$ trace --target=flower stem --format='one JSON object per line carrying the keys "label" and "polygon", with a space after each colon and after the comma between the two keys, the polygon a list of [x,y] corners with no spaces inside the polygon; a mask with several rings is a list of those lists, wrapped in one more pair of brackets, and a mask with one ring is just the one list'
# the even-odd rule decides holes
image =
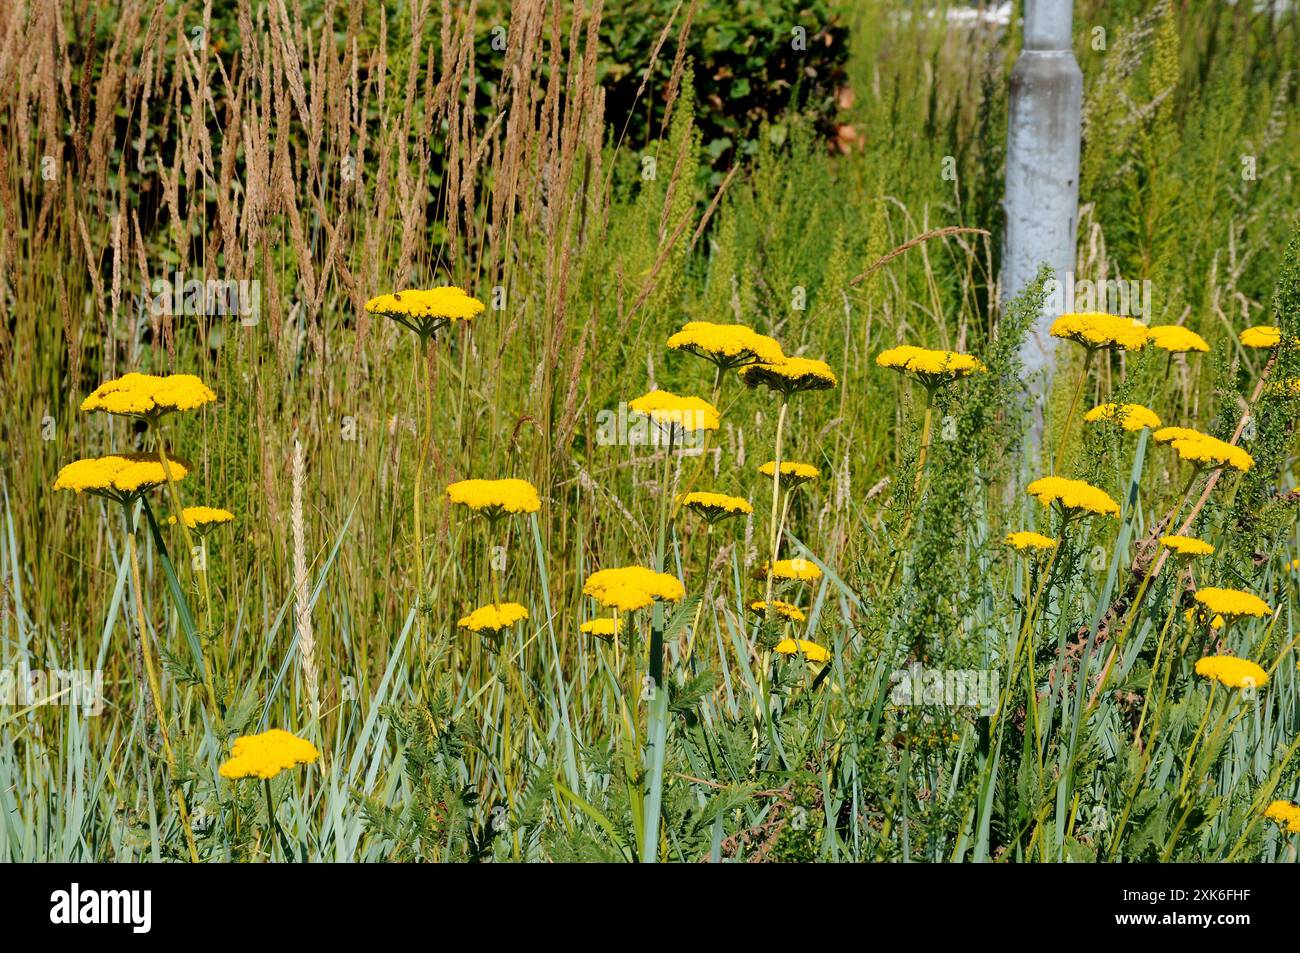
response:
{"label": "flower stem", "polygon": [[1069,443],[1070,430],[1080,397],[1088,376],[1096,352],[1096,348],[1088,348],[1083,366],[1062,428],[1052,472],[1056,475],[1060,475],[1066,449]]}

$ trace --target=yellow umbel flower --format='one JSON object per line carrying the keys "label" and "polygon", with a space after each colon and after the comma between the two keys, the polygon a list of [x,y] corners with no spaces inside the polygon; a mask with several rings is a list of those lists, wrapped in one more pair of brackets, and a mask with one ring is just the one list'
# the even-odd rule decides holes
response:
{"label": "yellow umbel flower", "polygon": [[[793,486],[819,478],[819,469],[811,464],[792,461],[782,461],[780,468],[780,473],[782,485]],[[776,470],[775,461],[768,461],[758,468],[759,473],[770,478],[774,477]]]}
{"label": "yellow umbel flower", "polygon": [[678,497],[678,502],[694,511],[710,524],[732,516],[753,514],[753,506],[745,499],[718,493],[697,491]]}
{"label": "yellow umbel flower", "polygon": [[584,623],[580,627],[580,632],[603,638],[612,638],[620,633],[622,629],[622,623],[621,619],[601,617]]}
{"label": "yellow umbel flower", "polygon": [[1267,819],[1272,820],[1285,827],[1289,833],[1300,833],[1300,807],[1290,801],[1280,800],[1274,800],[1264,809],[1263,816]]}
{"label": "yellow umbel flower", "polygon": [[1019,531],[1007,533],[1004,542],[1019,551],[1032,550],[1048,550],[1057,547],[1057,540],[1039,533],[1031,531]]}
{"label": "yellow umbel flower", "polygon": [[830,653],[826,648],[808,640],[800,639],[783,639],[775,647],[774,651],[779,654],[788,655],[803,654],[808,661],[822,663],[830,660]]}
{"label": "yellow umbel flower", "polygon": [[1252,348],[1269,349],[1277,347],[1281,340],[1281,331],[1278,327],[1263,325],[1248,328],[1240,333],[1239,340],[1243,346]]}
{"label": "yellow umbel flower", "polygon": [[626,611],[647,607],[657,599],[675,602],[681,600],[685,593],[682,583],[674,576],[637,566],[600,570],[590,575],[583,586],[583,593],[594,598],[606,607]]}
{"label": "yellow umbel flower", "polygon": [[195,409],[216,400],[216,394],[195,375],[185,374],[159,376],[137,373],[129,373],[118,378],[104,382],[82,401],[81,411],[101,411],[153,421],[168,413]]}
{"label": "yellow umbel flower", "polygon": [[[63,467],[59,472],[53,485],[54,489],[69,489],[78,493],[85,492],[125,502],[129,501],[146,491],[167,482],[167,476],[158,457],[152,454],[130,453],[78,460]],[[169,467],[172,477],[179,482],[190,472],[191,466],[184,459],[169,456]]]}
{"label": "yellow umbel flower", "polygon": [[1273,610],[1264,601],[1254,594],[1238,590],[1214,587],[1201,587],[1195,594],[1194,599],[1211,612],[1221,614],[1230,619],[1243,616],[1266,617],[1271,615]]}
{"label": "yellow umbel flower", "polygon": [[221,776],[234,780],[253,778],[269,780],[277,776],[280,772],[301,764],[312,764],[319,759],[320,753],[313,743],[281,729],[271,729],[262,733],[237,738],[231,748],[231,757],[220,766],[219,772]]}
{"label": "yellow umbel flower", "polygon": [[1267,684],[1269,678],[1264,669],[1253,661],[1232,656],[1220,655],[1202,657],[1195,663],[1195,673],[1203,677],[1214,679],[1231,688],[1260,688]]}
{"label": "yellow umbel flower", "polygon": [[798,357],[791,357],[779,362],[750,364],[740,370],[741,378],[750,388],[762,385],[787,397],[798,392],[834,388],[838,382],[836,376],[828,364],[823,361]]}
{"label": "yellow umbel flower", "polygon": [[1147,328],[1133,319],[1099,312],[1065,314],[1056,319],[1049,331],[1052,336],[1077,342],[1088,348],[1111,347],[1140,350],[1149,338]]}
{"label": "yellow umbel flower", "polygon": [[693,396],[680,396],[664,390],[654,390],[628,403],[629,410],[647,417],[661,425],[679,428],[686,432],[713,431],[719,428],[720,416],[717,408],[703,399]]}
{"label": "yellow umbel flower", "polygon": [[494,634],[520,621],[527,619],[529,614],[525,607],[516,603],[500,603],[480,607],[458,621],[458,627],[476,633],[490,632]]}
{"label": "yellow umbel flower", "polygon": [[[793,604],[780,600],[772,600],[771,609],[773,613],[788,620],[796,622],[803,622],[807,620],[803,611]],[[760,615],[766,615],[769,604],[763,600],[758,600],[750,603],[749,608]]]}
{"label": "yellow umbel flower", "polygon": [[1172,440],[1170,444],[1180,457],[1199,466],[1207,466],[1214,468],[1228,465],[1241,472],[1247,472],[1253,465],[1254,461],[1252,456],[1241,448],[1218,439],[1203,434],[1193,437],[1183,437]]}
{"label": "yellow umbel flower", "polygon": [[1169,549],[1184,556],[1200,556],[1211,555],[1215,550],[1214,546],[1198,538],[1182,535],[1173,534],[1160,537],[1159,543]]}
{"label": "yellow umbel flower", "polygon": [[[204,506],[195,506],[182,509],[182,517],[186,526],[192,529],[202,529],[233,521],[234,517],[233,513],[223,509]],[[168,516],[168,523],[174,525],[176,521],[176,516]]]}
{"label": "yellow umbel flower", "polygon": [[1119,506],[1106,492],[1081,480],[1051,476],[1038,479],[1029,484],[1025,491],[1046,506],[1057,504],[1069,513],[1081,513],[1119,516]]}
{"label": "yellow umbel flower", "polygon": [[527,481],[516,479],[500,479],[494,480],[472,479],[452,483],[445,490],[450,503],[464,505],[493,519],[505,514],[534,513],[540,509],[540,502],[536,488]]}
{"label": "yellow umbel flower", "polygon": [[[820,578],[822,573],[816,564],[809,560],[802,558],[781,559],[771,564],[771,575],[776,578],[797,581],[813,581]],[[765,562],[762,567],[759,575],[764,578],[768,571],[769,564]]]}
{"label": "yellow umbel flower", "polygon": [[1198,334],[1180,325],[1163,325],[1148,328],[1149,340],[1154,346],[1172,353],[1206,352],[1210,350],[1208,343]]}
{"label": "yellow umbel flower", "polygon": [[1082,419],[1086,422],[1095,422],[1103,420],[1118,420],[1124,431],[1137,432],[1145,428],[1155,429],[1160,427],[1160,418],[1152,411],[1143,405],[1130,403],[1125,404],[1107,403],[1098,406],[1088,411]]}
{"label": "yellow umbel flower", "polygon": [[778,363],[786,359],[778,342],[769,336],[761,334],[746,326],[738,324],[718,324],[710,322],[694,321],[686,324],[668,339],[667,345],[670,349],[687,351],[710,361],[723,370],[755,362]]}
{"label": "yellow umbel flower", "polygon": [[986,366],[973,356],[946,350],[938,350],[909,345],[902,345],[882,351],[875,360],[878,366],[912,374],[928,389],[987,370]]}
{"label": "yellow umbel flower", "polygon": [[410,289],[378,296],[367,301],[365,307],[367,312],[385,316],[426,338],[455,321],[470,321],[484,310],[484,304],[457,286],[443,286],[429,289]]}

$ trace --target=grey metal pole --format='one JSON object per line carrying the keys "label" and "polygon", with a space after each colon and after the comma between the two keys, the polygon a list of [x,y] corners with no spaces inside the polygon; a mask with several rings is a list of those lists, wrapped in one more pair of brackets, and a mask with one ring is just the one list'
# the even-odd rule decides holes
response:
{"label": "grey metal pole", "polygon": [[[1083,77],[1072,50],[1072,0],[1025,0],[1023,48],[1011,75],[1004,206],[1006,215],[1003,262],[1002,301],[1009,301],[1033,280],[1044,261],[1052,268],[1061,288],[1071,279],[1075,259]],[[1021,352],[1038,412],[1051,381],[1054,348],[1048,330],[1056,314],[1049,297],[1049,307],[1025,341]]]}

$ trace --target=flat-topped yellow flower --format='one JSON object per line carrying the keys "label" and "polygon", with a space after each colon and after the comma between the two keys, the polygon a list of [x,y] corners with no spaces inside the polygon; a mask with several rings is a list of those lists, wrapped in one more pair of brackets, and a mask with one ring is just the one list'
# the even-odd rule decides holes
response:
{"label": "flat-topped yellow flower", "polygon": [[495,634],[512,625],[528,618],[528,610],[518,603],[499,603],[480,607],[458,621],[458,627],[476,633],[490,632]]}
{"label": "flat-topped yellow flower", "polygon": [[1273,821],[1286,828],[1289,833],[1300,833],[1300,806],[1285,800],[1273,800],[1265,809],[1263,813],[1265,818]]}
{"label": "flat-topped yellow flower", "polygon": [[744,325],[693,321],[686,324],[668,339],[667,345],[670,349],[687,351],[710,361],[723,370],[755,362],[778,363],[786,359],[781,347],[775,339],[759,333]]}
{"label": "flat-topped yellow flower", "polygon": [[442,328],[458,321],[470,321],[484,310],[484,304],[457,286],[442,286],[428,289],[409,289],[394,293],[381,295],[366,301],[365,308],[367,312],[385,316],[426,338]]}
{"label": "flat-topped yellow flower", "polygon": [[1143,405],[1131,403],[1121,404],[1107,402],[1088,411],[1082,419],[1086,422],[1095,422],[1105,420],[1117,420],[1125,431],[1137,432],[1145,428],[1155,429],[1160,427],[1160,418],[1152,411]]}
{"label": "flat-topped yellow flower", "polygon": [[[143,492],[167,482],[167,475],[158,457],[153,454],[129,453],[78,460],[63,467],[59,472],[53,485],[54,489],[69,489],[78,493],[85,492],[125,502],[132,500]],[[179,481],[190,472],[191,466],[186,460],[169,456],[169,467],[172,477]]]}
{"label": "flat-topped yellow flower", "polygon": [[718,493],[697,491],[678,497],[678,502],[695,512],[708,522],[713,523],[732,516],[753,514],[753,506],[745,499]]}
{"label": "flat-topped yellow flower", "polygon": [[219,772],[221,776],[234,780],[250,778],[270,780],[281,772],[302,764],[312,764],[319,759],[320,753],[313,743],[281,729],[271,729],[262,733],[237,738],[232,745],[230,758],[220,765]]}
{"label": "flat-topped yellow flower", "polygon": [[664,390],[654,390],[628,403],[629,410],[647,417],[661,425],[680,429],[688,432],[709,431],[718,430],[720,417],[716,407],[701,398],[693,396],[680,396]]}
{"label": "flat-topped yellow flower", "polygon": [[[780,467],[781,484],[788,486],[793,486],[819,478],[819,469],[811,464],[793,461],[782,461]],[[773,478],[776,472],[775,461],[769,461],[758,467],[758,472],[762,475]]]}
{"label": "flat-topped yellow flower", "polygon": [[1198,334],[1180,325],[1162,325],[1148,327],[1149,342],[1156,347],[1172,353],[1206,352],[1210,350],[1208,343]]}
{"label": "flat-topped yellow flower", "polygon": [[1111,347],[1138,350],[1144,346],[1148,338],[1148,329],[1135,319],[1098,312],[1064,314],[1055,320],[1050,329],[1051,336],[1075,341],[1090,349]]}
{"label": "flat-topped yellow flower", "polygon": [[1159,541],[1161,545],[1181,555],[1194,557],[1198,556],[1211,555],[1215,550],[1214,546],[1198,538],[1175,534],[1161,536]]}
{"label": "flat-topped yellow flower", "polygon": [[1019,551],[1034,550],[1048,550],[1057,547],[1057,540],[1039,533],[1031,531],[1018,531],[1008,533],[1004,539],[1004,542]]}
{"label": "flat-topped yellow flower", "polygon": [[1229,466],[1241,472],[1247,472],[1253,465],[1254,461],[1252,456],[1244,450],[1226,442],[1203,434],[1195,437],[1185,437],[1172,440],[1170,444],[1180,457],[1199,466],[1207,466],[1213,468]]}
{"label": "flat-topped yellow flower", "polygon": [[452,483],[446,489],[447,499],[454,504],[464,505],[493,519],[507,513],[516,514],[537,512],[540,508],[540,501],[536,488],[527,481],[519,479],[472,479]]}
{"label": "flat-topped yellow flower", "polygon": [[[820,568],[812,561],[802,558],[780,559],[771,564],[771,573],[774,578],[796,581],[813,581],[823,576]],[[769,564],[765,562],[761,568],[760,575],[765,577],[768,571]]]}
{"label": "flat-topped yellow flower", "polygon": [[[187,527],[200,530],[233,521],[234,514],[224,509],[202,506],[193,506],[182,509],[182,517]],[[168,523],[174,525],[176,521],[176,516],[168,516]]]}
{"label": "flat-topped yellow flower", "polygon": [[1167,426],[1154,431],[1151,438],[1158,443],[1169,443],[1181,439],[1199,439],[1209,437],[1200,431],[1189,428],[1173,426]]}
{"label": "flat-topped yellow flower", "polygon": [[1279,327],[1260,325],[1243,330],[1239,336],[1240,343],[1246,347],[1261,349],[1270,349],[1278,346],[1281,340],[1281,331]]}
{"label": "flat-topped yellow flower", "polygon": [[788,655],[802,654],[808,660],[814,662],[827,662],[830,658],[830,653],[826,648],[808,640],[800,639],[783,639],[775,647],[774,651],[779,654]]}
{"label": "flat-topped yellow flower", "polygon": [[[770,604],[772,613],[793,622],[803,622],[807,620],[803,611],[791,603],[774,599]],[[750,602],[749,609],[761,615],[767,615],[769,603],[763,600]]]}
{"label": "flat-topped yellow flower", "polygon": [[1195,667],[1196,674],[1209,679],[1216,679],[1229,688],[1260,688],[1267,684],[1269,677],[1265,670],[1253,661],[1232,656],[1217,655],[1203,657],[1197,660]]}
{"label": "flat-topped yellow flower", "polygon": [[1234,618],[1243,616],[1266,617],[1272,614],[1272,610],[1267,603],[1254,594],[1234,589],[1213,587],[1201,587],[1195,594],[1194,599],[1211,612],[1217,613],[1229,618]]}
{"label": "flat-topped yellow flower", "polygon": [[973,356],[952,351],[931,349],[910,345],[902,345],[882,351],[876,358],[876,365],[914,375],[921,383],[930,388],[987,370],[984,364]]}
{"label": "flat-topped yellow flower", "polygon": [[638,566],[599,570],[588,577],[583,587],[584,594],[593,597],[605,607],[625,611],[648,607],[656,600],[676,602],[685,596],[684,585],[674,576]]}
{"label": "flat-topped yellow flower", "polygon": [[750,364],[742,368],[740,372],[743,381],[750,387],[765,386],[787,397],[797,392],[834,388],[838,382],[836,376],[828,364],[824,361],[799,357],[790,357],[779,362]]}
{"label": "flat-topped yellow flower", "polygon": [[584,623],[579,627],[582,633],[611,639],[622,631],[622,620],[615,618],[601,617]]}
{"label": "flat-topped yellow flower", "polygon": [[1119,515],[1119,506],[1106,492],[1084,481],[1052,476],[1038,479],[1028,485],[1025,491],[1045,506],[1058,505],[1069,514],[1085,513],[1095,515]]}
{"label": "flat-topped yellow flower", "polygon": [[216,395],[199,377],[189,374],[178,374],[159,376],[133,372],[102,383],[81,404],[82,411],[96,411],[138,417],[147,421],[153,421],[168,413],[195,409],[216,400]]}

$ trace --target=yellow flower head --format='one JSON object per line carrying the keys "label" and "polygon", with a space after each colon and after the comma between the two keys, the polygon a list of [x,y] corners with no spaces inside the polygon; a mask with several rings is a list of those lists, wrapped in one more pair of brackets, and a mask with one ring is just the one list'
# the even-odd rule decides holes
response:
{"label": "yellow flower head", "polygon": [[615,618],[602,617],[583,623],[580,627],[580,632],[603,638],[612,638],[620,633],[622,628],[622,620]]}
{"label": "yellow flower head", "polygon": [[493,519],[505,514],[536,513],[540,508],[540,502],[536,488],[527,481],[516,479],[502,479],[494,480],[472,479],[450,484],[446,490],[447,497],[451,503],[464,505]]}
{"label": "yellow flower head", "polygon": [[1175,440],[1186,439],[1201,439],[1209,436],[1201,432],[1190,428],[1170,426],[1157,429],[1152,435],[1152,439],[1158,443],[1170,443]]}
{"label": "yellow flower head", "polygon": [[1154,412],[1142,405],[1129,403],[1121,405],[1114,403],[1107,403],[1096,407],[1086,413],[1083,418],[1085,422],[1095,422],[1103,420],[1118,420],[1124,431],[1137,432],[1145,428],[1155,429],[1160,427],[1160,419]]}
{"label": "yellow flower head", "polygon": [[584,594],[592,597],[606,607],[625,612],[647,607],[657,599],[674,602],[681,600],[685,593],[683,584],[674,576],[637,566],[599,570],[589,576],[583,587]]}
{"label": "yellow flower head", "polygon": [[[813,581],[819,579],[822,573],[816,564],[809,560],[802,558],[778,560],[771,565],[771,573],[774,578],[797,581]],[[769,564],[765,562],[759,575],[765,577],[768,571]]]}
{"label": "yellow flower head", "polygon": [[717,408],[703,399],[693,396],[680,396],[664,390],[654,390],[628,403],[629,410],[648,417],[660,425],[678,428],[686,432],[713,431],[719,428],[720,416]]}
{"label": "yellow flower head", "polygon": [[1281,328],[1264,325],[1250,327],[1239,334],[1239,341],[1243,346],[1252,348],[1269,349],[1277,347],[1281,340]]}
{"label": "yellow flower head", "polygon": [[[186,526],[192,529],[202,529],[233,521],[234,514],[224,509],[203,506],[195,506],[182,509],[182,517]],[[176,516],[171,516],[167,518],[169,524],[176,524]]]}
{"label": "yellow flower head", "polygon": [[195,409],[216,399],[216,394],[195,375],[183,374],[160,376],[137,373],[130,373],[103,383],[81,402],[81,411],[102,411],[114,414],[133,416],[152,421],[168,413]]}
{"label": "yellow flower head", "polygon": [[1111,347],[1138,350],[1144,346],[1148,338],[1148,329],[1134,319],[1097,312],[1064,314],[1055,320],[1050,329],[1050,334],[1056,337],[1075,341],[1090,349],[1101,347]]}
{"label": "yellow flower head", "polygon": [[1197,602],[1205,606],[1207,610],[1232,618],[1244,616],[1266,617],[1272,614],[1272,609],[1262,599],[1250,593],[1232,589],[1212,587],[1202,587],[1196,592],[1194,597]]}
{"label": "yellow flower head", "polygon": [[1214,679],[1231,688],[1260,688],[1267,684],[1269,677],[1263,668],[1254,662],[1233,656],[1219,655],[1202,657],[1195,663],[1195,673],[1205,678]]}
{"label": "yellow flower head", "polygon": [[791,357],[779,362],[750,364],[739,371],[743,380],[750,388],[762,385],[787,397],[798,392],[834,388],[838,382],[836,376],[828,364],[819,360],[796,357]]}
{"label": "yellow flower head", "polygon": [[1286,828],[1289,833],[1300,833],[1300,807],[1290,801],[1280,800],[1273,800],[1262,813],[1265,818],[1273,821]]}
{"label": "yellow flower head", "polygon": [[[166,483],[167,476],[158,457],[152,454],[130,453],[78,460],[59,470],[53,489],[71,489],[78,493],[86,492],[125,502],[133,499],[147,490]],[[168,464],[171,475],[175,480],[182,480],[190,471],[190,464],[183,459],[169,456]]]}
{"label": "yellow flower head", "polygon": [[776,645],[774,650],[779,654],[788,655],[803,654],[808,661],[822,663],[830,660],[830,653],[826,648],[808,640],[798,639],[783,639]]}
{"label": "yellow flower head", "polygon": [[742,498],[717,493],[697,491],[678,497],[678,502],[694,511],[709,523],[714,523],[731,516],[753,514],[753,506]]}
{"label": "yellow flower head", "polygon": [[721,368],[727,369],[754,362],[778,363],[784,360],[785,356],[778,342],[769,336],[761,334],[746,326],[738,324],[720,324],[696,321],[686,323],[681,330],[668,339],[667,345],[670,349],[687,351],[710,361]]}
{"label": "yellow flower head", "polygon": [[[780,468],[781,481],[783,485],[793,486],[819,478],[819,469],[811,464],[792,461],[782,461]],[[768,461],[758,468],[759,473],[770,478],[774,477],[776,470],[775,461]]]}
{"label": "yellow flower head", "polygon": [[1198,334],[1180,325],[1163,325],[1148,328],[1149,341],[1156,347],[1172,353],[1206,352],[1210,350],[1208,343]]}
{"label": "yellow flower head", "polygon": [[368,313],[383,315],[414,331],[422,337],[427,337],[451,323],[471,320],[484,310],[484,304],[458,287],[443,286],[429,289],[410,289],[378,296],[367,301],[364,307]]}
{"label": "yellow flower head", "polygon": [[1106,492],[1083,481],[1052,476],[1035,480],[1026,488],[1027,493],[1046,506],[1056,503],[1068,512],[1118,516],[1120,507]]}
{"label": "yellow flower head", "polygon": [[1178,454],[1180,458],[1199,465],[1214,468],[1228,465],[1241,472],[1247,472],[1253,465],[1254,461],[1252,456],[1244,450],[1226,442],[1203,434],[1195,437],[1185,437],[1172,440],[1170,445]]}
{"label": "yellow flower head", "polygon": [[1181,555],[1194,557],[1198,556],[1211,555],[1215,550],[1214,546],[1198,538],[1181,535],[1173,534],[1160,537],[1159,543],[1167,548]]}
{"label": "yellow flower head", "polygon": [[[774,599],[771,603],[771,609],[774,614],[794,622],[803,622],[807,620],[803,611],[789,602]],[[762,599],[750,603],[749,609],[761,615],[766,615],[768,608],[768,603]]]}
{"label": "yellow flower head", "polygon": [[1032,550],[1048,550],[1057,547],[1057,540],[1039,533],[1031,531],[1019,531],[1008,533],[1003,542],[1019,551]]}
{"label": "yellow flower head", "polygon": [[986,371],[986,366],[975,357],[951,351],[930,349],[911,345],[901,345],[884,351],[876,357],[877,366],[894,369],[913,375],[928,388]]}
{"label": "yellow flower head", "polygon": [[495,634],[512,625],[528,618],[528,612],[526,608],[516,603],[500,603],[480,607],[458,621],[458,627],[476,633],[489,632]]}
{"label": "yellow flower head", "polygon": [[312,764],[320,758],[320,752],[312,743],[281,729],[271,729],[265,732],[236,739],[231,748],[231,757],[220,766],[219,772],[221,776],[234,780],[250,778],[270,780],[281,772],[300,764]]}

